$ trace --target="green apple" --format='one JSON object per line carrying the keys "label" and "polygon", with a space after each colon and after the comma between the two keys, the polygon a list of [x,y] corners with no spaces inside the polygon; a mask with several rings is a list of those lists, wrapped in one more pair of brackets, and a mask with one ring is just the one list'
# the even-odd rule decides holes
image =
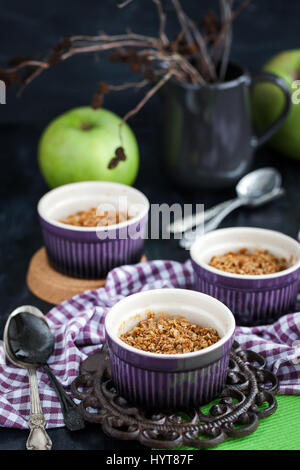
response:
{"label": "green apple", "polygon": [[[284,97],[282,92],[276,85],[266,82],[255,85],[252,96],[254,123],[257,129],[262,132],[272,124],[281,112],[284,104]],[[291,109],[287,118],[281,127],[269,142],[272,147],[284,154],[293,158],[300,159],[300,104],[292,102]],[[300,49],[296,50],[291,50],[280,53],[267,62],[263,68],[264,71],[270,72],[282,78],[289,86],[292,94],[296,92],[293,82],[300,79]]]}
{"label": "green apple", "polygon": [[[139,164],[139,153],[136,139],[130,127],[124,122],[121,128],[122,144],[120,140],[120,130],[121,118],[108,110],[100,109],[95,110],[89,107],[79,107],[63,114],[51,122],[44,131],[39,142],[38,155],[40,169],[48,185],[53,188],[65,184],[74,182],[95,180],[110,181],[131,185],[136,177]],[[126,160],[120,160],[114,168],[110,169],[109,164],[114,157],[116,149],[122,145],[125,151]]]}

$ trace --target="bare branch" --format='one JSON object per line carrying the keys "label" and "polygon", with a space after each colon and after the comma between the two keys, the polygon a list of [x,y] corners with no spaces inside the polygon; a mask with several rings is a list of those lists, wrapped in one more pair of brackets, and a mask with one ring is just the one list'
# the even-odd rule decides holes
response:
{"label": "bare branch", "polygon": [[226,31],[229,26],[236,18],[242,11],[245,8],[250,4],[252,0],[243,0],[231,14],[227,19],[222,25],[221,30],[218,37],[213,46],[213,49],[212,54],[220,47],[224,39],[224,35]]}
{"label": "bare branch", "polygon": [[27,79],[25,79],[24,83],[20,89],[18,91],[17,95],[19,98],[23,92],[25,88],[26,87],[38,76],[41,74],[44,69],[42,68],[37,68],[33,73],[29,75]]}
{"label": "bare branch", "polygon": [[186,17],[184,11],[183,11],[181,6],[179,0],[172,0],[177,16],[178,20],[180,24],[185,37],[188,44],[191,44],[193,41],[192,35],[190,31],[186,21]]}
{"label": "bare branch", "polygon": [[[130,67],[132,72],[138,72],[143,76],[141,81],[124,83],[119,85],[110,85],[100,81],[93,99],[92,106],[95,110],[102,105],[104,97],[108,91],[118,91],[130,89],[138,90],[151,82],[155,84],[135,107],[124,116],[124,122],[137,113],[152,96],[172,77],[181,83],[190,83],[203,85],[209,81],[216,82],[218,78],[215,67],[215,61],[220,63],[220,81],[225,79],[232,39],[232,22],[252,0],[242,0],[234,11],[232,11],[233,0],[220,0],[222,24],[214,17],[207,20],[205,28],[205,38],[195,23],[184,11],[179,0],[171,0],[176,13],[180,28],[175,40],[171,42],[165,32],[167,18],[163,6],[163,0],[151,0],[157,9],[159,20],[159,36],[155,37],[135,33],[127,29],[126,34],[109,35],[104,32],[94,35],[75,35],[68,38],[63,38],[48,51],[40,60],[36,60],[31,57],[16,58],[7,69],[0,69],[1,76],[10,84],[22,83],[19,93],[45,70],[60,62],[68,59],[77,54],[103,52],[112,51],[109,60],[127,63]],[[135,0],[123,0],[117,7],[123,8]],[[162,77],[157,82],[157,76]]]}
{"label": "bare branch", "polygon": [[96,35],[90,36],[82,35],[70,36],[70,40],[73,44],[78,41],[87,42],[93,42],[98,43],[100,42],[115,41],[132,39],[134,40],[146,42],[153,45],[158,45],[159,41],[157,38],[134,33],[129,30],[126,34],[114,35],[110,35],[103,33]]}
{"label": "bare branch", "polygon": [[49,68],[49,64],[46,63],[42,61],[30,60],[26,60],[16,65],[16,66],[5,69],[6,72],[9,73],[13,73],[18,71],[25,67],[30,66],[34,66],[45,69],[48,68]]}
{"label": "bare branch", "polygon": [[241,2],[233,12],[229,20],[230,21],[232,22],[251,2],[253,0],[245,0]]}
{"label": "bare branch", "polygon": [[125,7],[134,1],[135,0],[123,0],[125,1],[119,4],[117,4],[117,7],[120,8],[120,9]]}
{"label": "bare branch", "polygon": [[[220,68],[220,81],[223,81],[225,77],[228,65],[231,46],[232,40],[232,22],[229,22],[224,34],[224,45]],[[223,24],[227,23],[232,14],[232,10],[233,0],[220,0],[222,19]]]}
{"label": "bare branch", "polygon": [[174,55],[174,59],[187,73],[190,76],[193,83],[197,83],[204,84],[205,82],[204,78],[203,78],[198,70],[194,67],[193,67],[191,63],[179,54],[172,54]]}
{"label": "bare branch", "polygon": [[156,5],[159,17],[159,24],[160,22],[159,31],[159,35],[162,45],[165,46],[169,44],[169,41],[165,33],[166,16],[163,10],[162,4],[160,0],[153,0],[153,1]]}
{"label": "bare branch", "polygon": [[109,85],[109,90],[116,91],[121,91],[132,88],[137,89],[137,90],[140,89],[149,84],[149,81],[145,79],[139,82],[132,82],[124,83],[120,85]]}
{"label": "bare branch", "polygon": [[127,113],[125,115],[123,118],[123,122],[125,122],[131,117],[139,112],[140,110],[146,103],[172,76],[174,72],[170,71],[162,77],[155,85],[154,87],[149,90],[149,91],[144,97],[137,105],[136,107]]}
{"label": "bare branch", "polygon": [[116,49],[123,47],[150,47],[148,43],[140,41],[132,40],[118,40],[120,41],[115,41],[85,46],[81,47],[73,48],[61,55],[61,60],[65,60],[76,54],[85,53],[98,52]]}
{"label": "bare branch", "polygon": [[206,66],[210,76],[212,80],[216,80],[217,76],[216,75],[216,71],[213,62],[210,57],[209,53],[207,49],[205,41],[202,35],[196,25],[191,19],[187,18],[187,22],[188,21],[194,36],[195,40],[198,45],[199,49],[199,53],[198,56],[200,56],[200,60],[202,59]]}

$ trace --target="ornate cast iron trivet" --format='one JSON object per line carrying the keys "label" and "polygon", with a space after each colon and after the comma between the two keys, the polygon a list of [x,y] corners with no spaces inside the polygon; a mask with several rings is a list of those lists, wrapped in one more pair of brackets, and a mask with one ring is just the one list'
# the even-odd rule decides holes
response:
{"label": "ornate cast iron trivet", "polygon": [[119,396],[110,377],[109,364],[106,347],[101,352],[87,358],[81,365],[80,374],[72,384],[72,391],[75,397],[81,400],[80,409],[86,421],[101,424],[103,431],[109,436],[124,440],[136,440],[147,447],[158,448],[174,448],[182,445],[204,449],[213,447],[221,443],[228,437],[239,438],[250,434],[257,429],[259,419],[272,415],[278,406],[274,395],[278,388],[278,381],[275,375],[265,368],[265,361],[261,355],[249,350],[242,350],[235,341],[231,354],[225,389],[213,403],[206,414],[203,410],[203,406],[196,410],[177,413],[154,412],[136,407]]}

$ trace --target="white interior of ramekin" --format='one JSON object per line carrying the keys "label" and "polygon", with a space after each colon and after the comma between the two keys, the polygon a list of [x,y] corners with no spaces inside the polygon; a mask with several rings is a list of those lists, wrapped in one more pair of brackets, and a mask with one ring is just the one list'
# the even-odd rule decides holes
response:
{"label": "white interior of ramekin", "polygon": [[[58,221],[70,215],[82,210],[87,210],[93,207],[102,206],[106,204],[112,205],[117,210],[123,210],[127,208],[130,219],[124,222],[109,226],[110,229],[120,228],[124,227],[141,219],[146,215],[149,209],[149,202],[145,195],[136,189],[129,186],[117,183],[97,181],[91,181],[87,182],[79,182],[61,186],[50,191],[41,198],[38,204],[38,213],[44,220],[51,224],[65,229],[70,228],[77,231],[92,231],[107,230],[107,227],[91,227],[69,226]],[[119,200],[126,205],[119,206]]]}
{"label": "white interior of ramekin", "polygon": [[[300,246],[299,242],[286,235],[279,232],[265,229],[248,227],[231,228],[219,229],[205,234],[199,237],[192,246],[190,251],[191,257],[197,264],[209,271],[223,276],[242,279],[264,279],[286,275],[300,267]],[[211,258],[215,255],[224,254],[229,251],[236,251],[242,248],[246,248],[250,250],[267,250],[279,258],[284,257],[291,264],[288,269],[276,273],[261,275],[243,275],[225,272],[217,269],[209,265]]]}
{"label": "white interior of ramekin", "polygon": [[195,354],[205,354],[219,347],[223,344],[233,335],[235,327],[235,322],[233,314],[224,304],[210,296],[191,290],[166,288],[146,291],[131,295],[123,299],[113,306],[106,316],[105,323],[105,328],[108,335],[117,343],[122,347],[138,354],[163,358],[178,356],[171,354],[160,354],[143,351],[132,347],[128,345],[119,338],[121,334],[131,330],[134,327],[142,320],[147,318],[147,312],[153,312],[157,314],[164,313],[173,317],[177,315],[183,316],[189,321],[200,325],[204,327],[210,327],[216,329],[220,337],[219,341],[213,345],[199,351],[190,353],[180,354],[180,357],[185,358]]}

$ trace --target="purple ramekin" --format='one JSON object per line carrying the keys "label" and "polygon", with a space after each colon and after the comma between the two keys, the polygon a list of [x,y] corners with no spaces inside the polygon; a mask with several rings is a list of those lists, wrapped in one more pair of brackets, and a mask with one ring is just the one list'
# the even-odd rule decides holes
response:
{"label": "purple ramekin", "polygon": [[[299,286],[300,272],[300,244],[290,237],[279,232],[257,228],[240,227],[220,229],[210,232],[198,238],[191,248],[191,255],[195,278],[195,288],[199,291],[211,295],[228,306],[235,316],[236,321],[238,325],[258,325],[272,323],[281,316],[290,312],[295,308]],[[276,273],[265,275],[240,275],[226,272],[216,269],[209,265],[212,256],[223,254],[229,251],[236,251],[242,248],[267,250],[276,256],[286,258],[290,265],[288,269]]]}
{"label": "purple ramekin", "polygon": [[[57,271],[73,277],[87,279],[101,279],[112,269],[120,265],[131,264],[139,262],[143,252],[145,232],[148,219],[149,201],[141,192],[134,188],[117,183],[92,181],[75,183],[62,186],[48,192],[40,200],[38,204],[38,211],[48,258],[50,263]],[[127,221],[106,227],[80,227],[64,224],[58,221],[81,210],[86,210],[92,207],[99,207],[109,211],[112,207],[118,210],[127,210],[131,218]]]}
{"label": "purple ramekin", "polygon": [[[125,298],[114,305],[107,315],[105,321],[106,338],[108,346],[112,378],[119,393],[134,404],[140,404],[151,408],[167,410],[194,408],[215,398],[223,390],[225,383],[231,347],[234,339],[235,322],[232,314],[228,308],[220,302],[210,296],[191,290],[166,288],[141,292]],[[121,334],[132,329],[138,322],[145,318],[150,311],[156,313],[164,313],[171,316],[182,315],[190,321],[205,327],[216,328],[221,340],[206,349],[190,353],[172,355],[146,352],[129,346],[120,339]]]}

